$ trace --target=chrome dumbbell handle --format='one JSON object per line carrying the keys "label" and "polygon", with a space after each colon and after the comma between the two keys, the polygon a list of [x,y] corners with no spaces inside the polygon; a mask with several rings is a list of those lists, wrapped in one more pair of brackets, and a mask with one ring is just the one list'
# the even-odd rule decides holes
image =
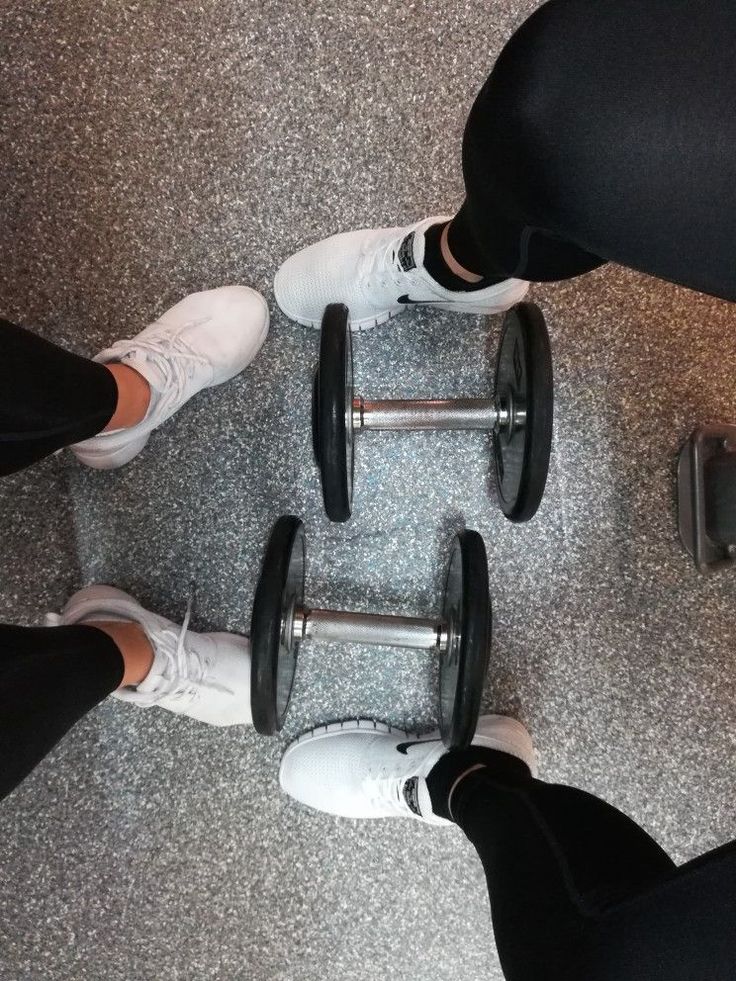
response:
{"label": "chrome dumbbell handle", "polygon": [[491,430],[508,424],[508,410],[502,406],[497,408],[496,401],[489,399],[416,400],[392,400],[370,401],[358,396],[353,399],[352,422],[354,430],[399,431],[444,430]]}
{"label": "chrome dumbbell handle", "polygon": [[346,612],[321,609],[302,609],[294,611],[292,622],[292,641],[298,643],[307,638],[327,642],[340,642],[443,652],[447,645],[447,630],[444,621],[437,619]]}

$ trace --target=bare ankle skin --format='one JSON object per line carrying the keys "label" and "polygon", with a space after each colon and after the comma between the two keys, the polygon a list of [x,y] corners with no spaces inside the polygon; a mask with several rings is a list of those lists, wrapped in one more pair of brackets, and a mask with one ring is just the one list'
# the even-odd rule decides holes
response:
{"label": "bare ankle skin", "polygon": [[477,764],[472,766],[457,777],[450,789],[448,797],[448,810],[451,816],[453,816],[452,811],[452,798],[454,793],[461,782],[465,778],[470,774],[481,769],[485,769],[485,764]]}
{"label": "bare ankle skin", "polygon": [[447,266],[454,275],[471,284],[476,284],[484,278],[468,270],[459,263],[457,261],[452,254],[449,247],[448,237],[449,223],[443,229],[440,241],[442,257]]}
{"label": "bare ankle skin", "polygon": [[117,363],[111,363],[104,366],[113,375],[118,389],[118,400],[114,414],[103,431],[118,430],[136,425],[144,419],[150,405],[151,393],[149,384],[144,377],[130,367]]}
{"label": "bare ankle skin", "polygon": [[87,624],[100,630],[110,636],[120,651],[124,662],[124,675],[119,687],[126,687],[135,686],[145,679],[151,669],[154,658],[154,652],[148,637],[142,627],[138,623],[111,621],[94,621]]}

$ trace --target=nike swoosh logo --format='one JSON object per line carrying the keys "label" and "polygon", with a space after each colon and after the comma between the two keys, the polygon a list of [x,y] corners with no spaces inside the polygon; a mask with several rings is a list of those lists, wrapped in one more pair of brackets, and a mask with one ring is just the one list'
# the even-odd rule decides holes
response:
{"label": "nike swoosh logo", "polygon": [[414,740],[410,742],[403,743],[396,745],[396,750],[404,755],[408,755],[409,748],[415,746],[423,744],[437,743],[441,742],[441,739],[433,739],[429,740]]}
{"label": "nike swoosh logo", "polygon": [[416,300],[412,299],[406,294],[398,298],[397,301],[398,303],[407,305],[414,304],[423,304],[427,305],[429,304],[445,302],[446,301]]}

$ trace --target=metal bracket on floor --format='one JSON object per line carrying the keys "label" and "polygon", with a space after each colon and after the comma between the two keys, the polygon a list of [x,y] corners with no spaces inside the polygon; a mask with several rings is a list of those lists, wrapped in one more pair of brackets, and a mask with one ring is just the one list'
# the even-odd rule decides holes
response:
{"label": "metal bracket on floor", "polygon": [[714,424],[697,428],[681,450],[678,467],[678,507],[680,536],[684,546],[694,560],[699,572],[708,573],[736,563],[736,425]]}

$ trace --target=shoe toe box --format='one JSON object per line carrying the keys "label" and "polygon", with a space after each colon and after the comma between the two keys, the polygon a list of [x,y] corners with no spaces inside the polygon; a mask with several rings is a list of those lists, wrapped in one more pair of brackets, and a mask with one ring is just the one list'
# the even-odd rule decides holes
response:
{"label": "shoe toe box", "polygon": [[193,340],[192,347],[202,352],[211,363],[214,376],[213,383],[219,383],[233,377],[253,361],[265,340],[269,330],[269,311],[265,298],[255,290],[247,286],[233,285],[209,291],[205,294],[201,319],[193,318],[191,330],[198,335]]}
{"label": "shoe toe box", "polygon": [[285,753],[280,766],[279,777],[282,790],[297,801],[314,809],[343,817],[365,817],[365,804],[362,799],[361,773],[366,747],[366,733],[317,730],[291,745]]}
{"label": "shoe toe box", "polygon": [[308,326],[319,326],[326,306],[331,303],[345,303],[352,310],[359,301],[358,267],[360,254],[360,247],[355,236],[361,233],[351,232],[338,234],[301,250],[285,261],[277,271],[274,281],[275,298],[281,310],[288,318]]}

